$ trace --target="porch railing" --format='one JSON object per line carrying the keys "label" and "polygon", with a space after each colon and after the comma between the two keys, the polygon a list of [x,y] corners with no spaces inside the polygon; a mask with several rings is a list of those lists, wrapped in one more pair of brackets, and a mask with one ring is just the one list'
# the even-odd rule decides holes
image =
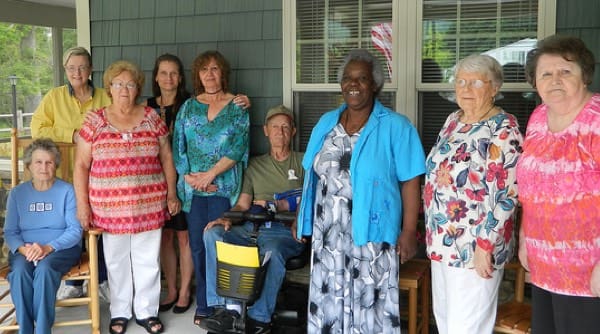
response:
{"label": "porch railing", "polygon": [[[30,119],[33,113],[25,113],[21,110],[17,110],[17,128],[20,132],[24,131],[24,134],[30,134],[30,122],[25,123],[24,120],[28,118]],[[7,127],[3,128],[0,128],[0,138],[4,138],[4,137],[8,138],[11,132],[12,127]],[[0,114],[0,120],[4,120],[4,119],[8,120],[8,124],[12,123],[12,114]]]}

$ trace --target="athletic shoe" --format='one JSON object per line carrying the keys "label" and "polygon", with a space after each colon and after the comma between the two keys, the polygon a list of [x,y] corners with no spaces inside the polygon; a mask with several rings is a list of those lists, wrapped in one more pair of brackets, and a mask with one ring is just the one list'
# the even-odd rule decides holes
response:
{"label": "athletic shoe", "polygon": [[57,294],[57,299],[61,300],[63,299],[74,298],[78,298],[83,296],[84,295],[83,286],[76,286],[64,285],[59,291]]}
{"label": "athletic shoe", "polygon": [[100,300],[105,303],[110,303],[110,291],[108,283],[108,281],[106,280],[99,284],[99,288],[98,291]]}
{"label": "athletic shoe", "polygon": [[271,333],[271,325],[270,323],[266,323],[255,320],[250,317],[246,317],[245,333],[248,334],[266,334]]}
{"label": "athletic shoe", "polygon": [[205,319],[200,323],[200,327],[205,329],[209,332],[222,333],[232,332],[235,331],[235,325],[238,320],[239,322],[240,314],[235,311],[217,307],[213,315]]}

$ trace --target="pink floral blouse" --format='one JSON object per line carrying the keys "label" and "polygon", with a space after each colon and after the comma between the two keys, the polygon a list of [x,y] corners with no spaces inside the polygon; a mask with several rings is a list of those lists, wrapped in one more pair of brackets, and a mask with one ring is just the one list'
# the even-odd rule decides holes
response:
{"label": "pink floral blouse", "polygon": [[590,278],[593,267],[600,259],[600,94],[595,94],[569,126],[562,131],[555,133],[549,131],[547,125],[547,105],[539,105],[531,115],[527,129],[522,154],[517,167],[517,174],[519,185],[519,198],[523,208],[523,228],[532,283],[548,291],[567,295],[592,296],[590,288]]}
{"label": "pink floral blouse", "polygon": [[503,111],[489,119],[471,124],[461,123],[459,117],[461,112],[457,111],[449,115],[426,161],[427,169],[423,196],[425,212],[427,252],[431,260],[442,262],[450,266],[469,268],[474,268],[473,259],[476,245],[493,253],[493,266],[500,269],[512,256],[514,240],[513,235],[513,215],[517,202],[517,193],[515,168],[521,149],[522,137],[515,117]]}

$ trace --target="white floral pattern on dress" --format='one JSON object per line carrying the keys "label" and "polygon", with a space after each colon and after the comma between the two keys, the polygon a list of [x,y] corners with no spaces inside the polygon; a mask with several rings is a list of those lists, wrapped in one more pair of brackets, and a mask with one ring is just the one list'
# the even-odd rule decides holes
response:
{"label": "white floral pattern on dress", "polygon": [[359,247],[354,244],[352,236],[352,187],[350,183],[349,167],[353,148],[361,133],[359,132],[349,137],[339,123],[326,138],[321,151],[317,154],[313,167],[319,178],[316,193],[316,206],[312,239],[312,262],[309,298],[308,333],[400,333],[398,281],[398,260],[394,248],[387,243],[375,243],[371,242]]}

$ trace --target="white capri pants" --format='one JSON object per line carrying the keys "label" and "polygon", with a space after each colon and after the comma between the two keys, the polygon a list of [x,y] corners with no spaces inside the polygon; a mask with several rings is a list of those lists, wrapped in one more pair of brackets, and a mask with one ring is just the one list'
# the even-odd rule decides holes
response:
{"label": "white capri pants", "polygon": [[161,239],[161,229],[133,234],[117,234],[103,233],[104,251],[110,289],[110,310],[111,318],[123,317],[131,320],[133,311],[137,319],[143,319],[153,316],[157,316],[160,297],[160,270],[159,255]]}
{"label": "white capri pants", "polygon": [[480,277],[474,269],[458,268],[452,267],[438,261],[431,261],[433,308],[439,334],[485,334],[492,333],[495,321],[499,286],[503,276],[503,269],[493,271],[492,278],[486,279]]}

